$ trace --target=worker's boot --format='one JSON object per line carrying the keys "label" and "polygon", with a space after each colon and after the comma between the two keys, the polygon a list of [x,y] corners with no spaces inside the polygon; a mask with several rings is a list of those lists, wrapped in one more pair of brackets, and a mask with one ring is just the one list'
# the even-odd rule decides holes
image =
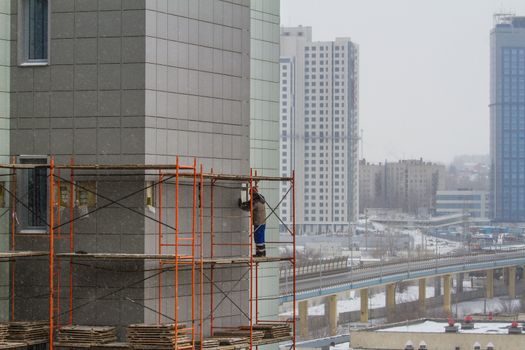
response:
{"label": "worker's boot", "polygon": [[256,252],[255,257],[266,257],[266,255],[265,244],[256,244]]}

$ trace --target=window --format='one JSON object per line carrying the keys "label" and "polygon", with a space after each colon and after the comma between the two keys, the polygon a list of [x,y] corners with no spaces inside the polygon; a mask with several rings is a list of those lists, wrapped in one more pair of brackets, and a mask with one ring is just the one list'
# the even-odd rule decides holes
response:
{"label": "window", "polygon": [[5,182],[0,182],[0,208],[4,208],[6,207],[5,198]]}
{"label": "window", "polygon": [[[20,188],[19,190],[22,195],[21,200],[21,204],[18,211],[19,215],[18,218],[23,231],[45,230],[47,225],[48,194],[47,181],[47,168],[42,168],[35,168],[24,170],[21,174],[21,180],[19,184]],[[47,164],[47,157],[20,157],[20,164]]]}
{"label": "window", "polygon": [[20,18],[22,25],[18,28],[21,34],[19,40],[22,43],[20,52],[21,56],[21,63],[42,63],[47,64],[48,60],[48,49],[49,45],[48,26],[48,0],[20,0],[21,7]]}

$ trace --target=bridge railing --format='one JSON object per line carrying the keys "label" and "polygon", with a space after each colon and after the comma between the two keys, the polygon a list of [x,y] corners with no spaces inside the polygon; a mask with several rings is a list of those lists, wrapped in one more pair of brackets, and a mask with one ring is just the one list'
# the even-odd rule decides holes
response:
{"label": "bridge railing", "polygon": [[[338,271],[346,271],[349,267],[348,257],[335,257],[333,258],[323,259],[302,261],[298,262],[296,269],[296,274],[297,278],[304,278],[308,276],[317,275],[321,273],[328,273]],[[292,269],[288,267],[281,266],[280,271],[280,279],[285,280],[292,277]]]}

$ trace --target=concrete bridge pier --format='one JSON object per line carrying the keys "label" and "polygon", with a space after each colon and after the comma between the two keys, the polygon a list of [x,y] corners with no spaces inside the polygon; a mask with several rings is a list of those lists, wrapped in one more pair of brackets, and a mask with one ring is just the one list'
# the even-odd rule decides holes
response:
{"label": "concrete bridge pier", "polygon": [[451,312],[451,296],[452,276],[450,275],[444,275],[443,277],[444,291],[443,305],[444,311],[448,314],[452,313]]}
{"label": "concrete bridge pier", "polygon": [[514,299],[516,298],[516,267],[514,266],[506,268],[507,272],[508,279],[507,284],[509,298]]}
{"label": "concrete bridge pier", "polygon": [[387,318],[388,320],[392,320],[394,318],[396,309],[396,299],[395,295],[396,289],[396,285],[397,284],[394,283],[386,285],[386,304],[385,302],[387,309]]}
{"label": "concrete bridge pier", "polygon": [[462,293],[463,291],[464,273],[462,272],[460,273],[459,274],[458,272],[456,281],[457,283],[457,288],[456,286],[457,293]]}
{"label": "concrete bridge pier", "polygon": [[419,309],[420,317],[424,316],[424,315],[426,311],[426,278],[423,278],[419,279]]}
{"label": "concrete bridge pier", "polygon": [[325,310],[325,315],[328,319],[329,331],[330,336],[334,336],[337,335],[338,314],[337,305],[337,295],[332,295],[325,298],[325,304],[324,302]]}
{"label": "concrete bridge pier", "polygon": [[369,317],[368,301],[369,297],[369,292],[368,288],[366,288],[360,290],[360,305],[361,303],[360,311],[360,322],[364,323],[368,323]]}
{"label": "concrete bridge pier", "polygon": [[308,300],[302,300],[304,301],[299,301],[299,333],[301,337],[301,338],[305,339],[307,338],[309,334],[308,325]]}
{"label": "concrete bridge pier", "polygon": [[439,276],[434,278],[434,297],[439,297],[441,294],[441,277]]}
{"label": "concrete bridge pier", "polygon": [[492,299],[494,296],[494,270],[491,269],[486,271],[486,298],[488,299]]}

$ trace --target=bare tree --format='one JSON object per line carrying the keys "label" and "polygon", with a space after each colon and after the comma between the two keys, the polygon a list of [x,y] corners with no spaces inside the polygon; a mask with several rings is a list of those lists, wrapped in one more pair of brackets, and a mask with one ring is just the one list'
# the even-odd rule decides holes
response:
{"label": "bare tree", "polygon": [[500,312],[509,315],[519,314],[520,308],[519,304],[512,299],[501,299],[498,304]]}

